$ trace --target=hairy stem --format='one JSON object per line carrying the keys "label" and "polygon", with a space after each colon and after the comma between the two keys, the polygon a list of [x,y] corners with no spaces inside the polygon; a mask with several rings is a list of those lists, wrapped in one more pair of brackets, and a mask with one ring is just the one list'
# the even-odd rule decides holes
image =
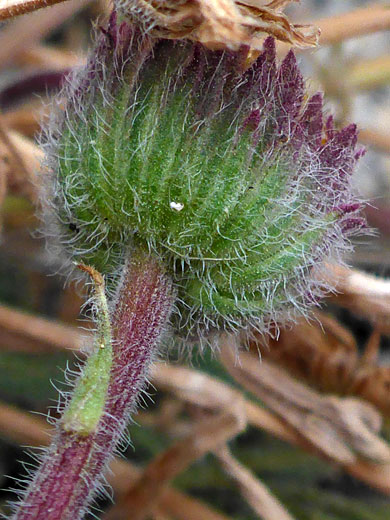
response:
{"label": "hairy stem", "polygon": [[65,429],[63,420],[59,422],[56,433],[39,470],[28,488],[23,502],[14,516],[15,520],[39,519],[52,520],[76,520],[82,518],[102,478],[104,470],[114,451],[126,426],[130,413],[134,410],[147,375],[147,370],[158,347],[163,330],[169,316],[174,296],[170,279],[156,260],[138,251],[125,266],[119,286],[116,298],[112,305],[111,320],[113,355],[104,411],[93,431],[87,432],[76,429],[69,431],[69,421]]}

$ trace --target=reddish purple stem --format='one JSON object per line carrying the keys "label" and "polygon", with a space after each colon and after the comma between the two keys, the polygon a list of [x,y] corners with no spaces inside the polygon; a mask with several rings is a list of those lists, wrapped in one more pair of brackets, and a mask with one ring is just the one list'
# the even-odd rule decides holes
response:
{"label": "reddish purple stem", "polygon": [[114,357],[107,397],[105,413],[99,423],[95,432],[87,436],[64,432],[59,422],[58,430],[35,477],[28,488],[23,502],[14,516],[14,520],[77,520],[83,517],[101,481],[105,469],[126,427],[130,414],[134,411],[141,391],[145,383],[148,369],[157,350],[173,303],[173,294],[171,282],[156,260],[138,253],[125,267],[113,309],[111,322],[114,347]]}

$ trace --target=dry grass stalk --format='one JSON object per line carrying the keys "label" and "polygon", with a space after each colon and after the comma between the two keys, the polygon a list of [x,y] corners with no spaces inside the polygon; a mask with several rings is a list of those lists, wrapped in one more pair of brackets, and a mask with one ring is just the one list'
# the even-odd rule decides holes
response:
{"label": "dry grass stalk", "polygon": [[[153,371],[152,381],[156,386],[174,393],[180,398],[199,406],[206,407],[210,401],[210,392],[217,396],[226,396],[228,401],[232,399],[231,394],[232,390],[226,385],[208,376],[187,368],[164,365],[157,365]],[[310,445],[297,430],[286,424],[285,418],[279,418],[249,401],[244,401],[245,412],[249,423],[256,427],[260,428],[281,439],[308,449]],[[370,467],[376,467],[361,461],[356,461],[345,468],[356,475],[358,471],[360,478],[386,492],[390,492],[390,485],[381,479],[380,475],[387,471],[384,464],[379,475],[374,478],[374,471]],[[75,329],[68,327],[75,332],[73,347],[77,349],[80,345],[79,334]],[[253,366],[260,368],[257,358]],[[69,345],[63,344],[58,346],[63,349]],[[39,333],[34,338],[39,342]]]}
{"label": "dry grass stalk", "polygon": [[352,398],[346,399],[340,399],[333,396],[322,396],[289,376],[285,371],[270,363],[264,361],[256,366],[256,356],[246,353],[240,353],[239,364],[235,364],[235,360],[228,348],[224,348],[222,352],[222,361],[229,372],[240,384],[259,398],[275,413],[284,421],[291,426],[319,453],[338,464],[347,465],[353,464],[359,457],[380,463],[390,463],[390,448],[377,434],[381,425],[381,415],[369,404]]}
{"label": "dry grass stalk", "polygon": [[160,512],[156,512],[151,516],[151,520],[172,520],[167,516],[165,515]]}
{"label": "dry grass stalk", "polygon": [[176,476],[183,471],[190,465],[223,442],[235,436],[242,429],[245,422],[242,418],[232,413],[223,413],[218,416],[203,421],[195,425],[190,435],[172,445],[169,449],[159,455],[147,466],[139,480],[123,499],[119,501],[105,516],[104,520],[141,520],[146,518],[153,512],[165,490],[168,483]]}
{"label": "dry grass stalk", "polygon": [[38,183],[38,173],[41,167],[41,162],[43,158],[43,153],[33,142],[14,130],[7,130],[0,119],[0,141],[2,141],[6,149],[6,154],[11,165],[11,168],[8,175],[8,183],[10,190],[19,194],[25,196],[34,202],[37,200],[36,187]]}
{"label": "dry grass stalk", "polygon": [[[222,399],[219,406],[225,406],[226,401],[235,400],[235,391],[228,385],[212,377],[195,370],[185,367],[162,364],[156,364],[151,373],[152,381],[159,389],[172,393],[178,398],[195,405],[205,408],[211,403],[215,403]],[[288,426],[276,416],[265,409],[248,400],[244,400],[243,403],[248,423],[269,433],[281,439],[294,444],[299,443],[300,438],[293,429]]]}
{"label": "dry grass stalk", "polygon": [[[5,198],[7,191],[7,180],[9,176],[10,168],[8,153],[7,147],[4,144],[0,142],[0,209]],[[1,133],[0,136],[1,139]],[[1,225],[0,228],[1,230]]]}
{"label": "dry grass stalk", "polygon": [[[85,301],[85,299],[82,294],[77,288],[77,282],[72,282],[64,287],[63,291],[61,295],[60,300],[58,304],[58,309],[57,318],[61,323],[65,323],[71,325],[80,325],[80,310]],[[83,327],[87,327],[89,322],[86,319],[84,324],[83,322]]]}
{"label": "dry grass stalk", "polygon": [[331,282],[336,288],[337,294],[331,298],[340,305],[349,309],[359,315],[363,316],[369,320],[383,333],[390,333],[390,280],[383,279],[363,272],[338,265],[332,265],[328,264],[328,275]]}
{"label": "dry grass stalk", "polygon": [[359,140],[363,143],[369,145],[379,151],[388,154],[390,153],[390,133],[387,133],[369,128],[359,130]]}
{"label": "dry grass stalk", "polygon": [[[146,468],[141,477],[125,498],[118,502],[105,516],[105,520],[142,520],[151,514],[170,480],[208,452],[213,450],[242,431],[246,424],[245,408],[242,395],[210,378],[211,386],[204,387],[204,378],[197,376],[197,372],[191,371],[184,374],[190,381],[185,390],[188,400],[213,412],[212,416],[195,423],[190,433],[155,458]],[[186,393],[191,387],[191,396]]]}
{"label": "dry grass stalk", "polygon": [[[40,417],[32,415],[0,402],[0,436],[9,440],[23,445],[36,446],[48,446],[53,429],[45,420]],[[230,520],[226,516],[215,511],[204,503],[168,487],[159,504],[160,511],[166,515],[171,515],[180,520]],[[140,470],[129,462],[119,459],[114,459],[110,465],[110,469],[107,473],[107,480],[117,496],[124,494],[140,475]]]}
{"label": "dry grass stalk", "polygon": [[[341,14],[314,20],[313,26],[319,28],[319,45],[323,46],[337,44],[351,38],[355,38],[376,32],[389,30],[390,26],[390,8],[385,4],[376,4],[346,12]],[[291,46],[282,42],[278,42],[278,53],[282,56],[286,54]]]}
{"label": "dry grass stalk", "polygon": [[[11,350],[40,352],[50,350],[54,348],[78,350],[86,339],[76,328],[30,315],[4,306],[0,306],[0,333],[1,343]],[[206,375],[188,368],[161,364],[157,364],[153,370],[153,383],[163,390],[175,393],[179,398],[193,403],[200,406],[206,406],[209,401],[213,402],[218,395],[235,398],[230,394],[232,390],[229,386]],[[279,419],[269,412],[250,401],[244,401],[245,412],[251,424],[291,443],[298,443],[299,439],[296,433]],[[205,394],[198,393],[201,386]],[[212,390],[214,397],[209,397]]]}
{"label": "dry grass stalk", "polygon": [[86,58],[68,50],[37,44],[39,45],[24,49],[18,57],[17,63],[22,66],[32,66],[41,68],[47,70],[61,70],[81,66],[86,62]]}
{"label": "dry grass stalk", "polygon": [[368,90],[380,87],[383,85],[387,85],[390,81],[390,55],[382,55],[369,60],[361,60],[347,69],[345,77],[348,88],[352,88],[361,90],[365,89]]}
{"label": "dry grass stalk", "polygon": [[[212,508],[199,499],[196,499],[171,487],[167,486],[164,493],[159,499],[155,511],[159,514],[163,514],[170,518],[172,517],[178,520],[231,520],[230,518]],[[139,468],[127,461],[120,459],[114,459],[110,465],[110,469],[107,473],[106,477],[109,485],[113,488],[117,500],[126,495],[129,490],[137,481],[142,474]]]}
{"label": "dry grass stalk", "polygon": [[26,137],[31,138],[38,133],[41,127],[41,122],[43,118],[47,116],[48,112],[42,107],[42,103],[30,102],[29,103],[3,113],[1,118],[5,128],[12,130]]}
{"label": "dry grass stalk", "polygon": [[349,474],[358,479],[365,482],[373,488],[380,491],[386,495],[390,495],[390,464],[373,464],[368,461],[359,460],[354,464],[343,467]]}
{"label": "dry grass stalk", "polygon": [[0,140],[5,148],[4,154],[10,166],[8,173],[8,183],[9,189],[27,197],[35,201],[36,195],[36,188],[35,188],[37,176],[40,166],[38,160],[38,156],[43,157],[43,153],[33,143],[17,132],[7,130],[4,125],[2,119],[0,119]]}
{"label": "dry grass stalk", "polygon": [[183,493],[180,493],[171,488],[168,488],[159,500],[159,509],[168,515],[178,520],[231,520],[223,514],[212,509],[201,501],[188,496]]}
{"label": "dry grass stalk", "polygon": [[[217,396],[225,396],[229,399],[231,389],[226,385],[210,377],[191,369],[163,364],[158,364],[153,371],[152,381],[156,386],[174,393],[180,398],[206,407],[209,400],[207,389],[213,387],[209,383],[215,382],[214,388]],[[282,440],[301,447],[306,450],[312,451],[313,449],[298,432],[282,420],[266,410],[261,408],[251,401],[245,401],[244,404],[248,422],[254,426],[262,429]],[[353,463],[344,466],[345,470],[356,477],[386,494],[390,494],[390,464],[373,464],[366,461],[358,460]],[[115,480],[114,488],[119,494],[125,492],[128,486],[125,479],[127,467],[123,461],[116,461],[115,466],[115,474],[109,478]],[[76,334],[74,348],[78,349],[79,333],[73,329]],[[161,499],[165,504],[165,493]],[[201,387],[205,393],[198,393]],[[255,364],[259,368],[258,359]],[[35,338],[39,340],[39,333]],[[61,348],[69,347],[65,344]],[[197,518],[195,513],[193,519]],[[114,479],[117,473],[118,478]]]}
{"label": "dry grass stalk", "polygon": [[321,34],[319,44],[324,45],[333,44],[344,41],[347,39],[357,37],[376,32],[390,29],[390,8],[386,5],[380,4],[375,4],[342,14],[317,20],[314,24],[321,29]]}
{"label": "dry grass stalk", "polygon": [[152,382],[162,390],[172,393],[182,400],[203,408],[218,409],[222,409],[229,408],[230,404],[241,400],[240,393],[235,390],[226,384],[212,377],[195,370],[185,367],[158,363],[152,369],[151,374]]}
{"label": "dry grass stalk", "polygon": [[156,36],[161,36],[165,38],[189,38],[202,43],[211,48],[237,48],[243,44],[249,45],[252,49],[257,50],[261,49],[265,33],[273,35],[277,39],[294,45],[303,47],[316,45],[318,32],[310,26],[293,25],[281,11],[291,0],[186,0],[179,2],[172,0],[162,0],[158,2],[151,0],[136,0],[131,11],[132,17],[145,22]]}
{"label": "dry grass stalk", "polygon": [[157,410],[151,411],[138,411],[137,416],[137,421],[141,426],[155,429],[173,438],[180,438],[190,433],[192,426],[192,421],[181,415],[186,411],[188,407],[185,402],[180,400],[173,396],[165,396],[162,400]]}
{"label": "dry grass stalk", "polygon": [[[92,0],[69,0],[61,5],[57,5],[48,10],[44,10],[32,19],[30,16],[23,17],[12,22],[1,31],[0,36],[0,67],[13,63],[16,58],[29,46],[35,45],[44,37],[54,30],[60,25],[88,4]],[[22,35],[24,36],[15,38],[15,35]]]}
{"label": "dry grass stalk", "polygon": [[216,450],[216,454],[226,472],[232,477],[239,487],[243,496],[251,507],[259,516],[263,520],[293,520],[293,518],[281,504],[270,492],[265,485],[246,468],[235,459],[231,454],[226,445]]}
{"label": "dry grass stalk", "polygon": [[[376,463],[359,459],[352,463],[343,465],[344,470],[356,478],[364,482],[375,489],[387,495],[390,495],[390,464]],[[284,432],[278,429],[274,433],[276,437],[296,445],[307,451],[313,452],[313,447],[301,436],[296,433],[294,438],[290,427],[286,424]],[[255,427],[256,423],[251,422]],[[319,455],[318,450],[315,453]]]}
{"label": "dry grass stalk", "polygon": [[50,440],[50,436],[52,432],[52,427],[49,426],[46,421],[39,417],[22,412],[11,406],[9,406],[3,403],[0,403],[0,433],[1,437],[11,440],[12,442],[24,445],[34,446],[47,445]]}
{"label": "dry grass stalk", "polygon": [[0,21],[1,21],[21,15],[32,12],[41,8],[50,6],[64,1],[66,0],[0,0]]}
{"label": "dry grass stalk", "polygon": [[0,337],[3,348],[11,348],[14,350],[35,351],[53,351],[53,349],[70,350],[79,350],[83,343],[83,335],[76,328],[60,324],[43,318],[37,317],[0,305]]}
{"label": "dry grass stalk", "polygon": [[291,444],[300,446],[306,449],[308,448],[307,444],[297,432],[276,415],[249,400],[245,401],[245,409],[247,416],[248,424],[254,427],[265,431],[271,435],[276,437]]}
{"label": "dry grass stalk", "polygon": [[[193,402],[197,400],[196,393],[193,395],[193,389],[199,388],[202,384],[193,385],[189,376],[189,372],[194,372],[193,382],[198,378],[204,378],[204,386],[208,387],[209,381],[213,379],[208,376],[187,368],[163,365],[157,365],[153,373],[153,383],[162,389],[174,392],[177,396]],[[268,411],[261,408],[250,401],[245,401],[245,409],[249,423],[256,427],[261,428],[280,439],[298,446],[307,451],[313,452],[313,448],[309,444],[302,436],[283,421]],[[343,467],[347,472],[385,494],[390,494],[390,464],[376,464],[361,460],[356,460],[351,464],[347,464]],[[218,385],[224,385],[218,381]],[[314,453],[319,454],[317,449]]]}
{"label": "dry grass stalk", "polygon": [[[200,388],[209,388],[211,382],[217,383],[214,387],[219,394],[226,394],[222,387],[230,388],[228,386],[206,375],[187,368],[165,365],[156,365],[152,375],[152,381],[158,387],[167,391],[174,392],[176,396],[194,403],[198,402],[207,404],[207,397],[198,397],[196,392]],[[318,450],[313,450],[313,446],[298,432],[284,421],[267,410],[261,408],[251,401],[245,401],[245,411],[249,424],[266,431],[278,438],[318,455]],[[347,472],[371,486],[386,494],[390,494],[390,464],[376,464],[361,460],[356,460],[351,464],[347,464],[343,467]],[[259,361],[255,360],[254,367],[259,367]],[[199,380],[203,379],[203,383]]]}
{"label": "dry grass stalk", "polygon": [[[164,365],[157,365],[153,372],[153,381],[156,386],[174,393],[180,398],[204,407],[210,402],[210,395],[206,389],[212,389],[217,396],[230,396],[228,386],[205,375],[187,368]],[[245,411],[249,423],[256,427],[260,428],[281,439],[308,449],[308,444],[297,431],[286,424],[283,418],[279,418],[249,401],[244,402]],[[378,470],[371,470],[371,466],[364,462],[358,461],[347,467],[348,471],[359,476],[363,480],[385,492],[389,492],[390,488],[381,477],[387,471],[384,465],[379,473],[378,466],[372,466]],[[74,329],[67,326],[66,330],[71,330],[74,334],[73,340],[59,342],[54,340],[54,344],[60,348],[69,348],[72,344],[74,349],[78,349],[81,343],[81,335]],[[54,322],[49,324],[53,327],[53,335],[57,340],[66,337]],[[33,341],[40,342],[40,331],[45,331],[46,325],[42,328],[34,327],[36,332],[32,337]],[[36,343],[47,348],[48,342]],[[20,322],[24,324],[24,314],[19,317]],[[255,367],[261,368],[256,358]],[[310,337],[311,333],[305,332],[306,337]],[[6,322],[10,321],[6,317]],[[201,387],[203,391],[199,392]]]}
{"label": "dry grass stalk", "polygon": [[364,365],[373,365],[377,364],[378,360],[378,356],[380,347],[381,333],[377,328],[374,328],[366,344],[364,352],[361,358],[361,363]]}

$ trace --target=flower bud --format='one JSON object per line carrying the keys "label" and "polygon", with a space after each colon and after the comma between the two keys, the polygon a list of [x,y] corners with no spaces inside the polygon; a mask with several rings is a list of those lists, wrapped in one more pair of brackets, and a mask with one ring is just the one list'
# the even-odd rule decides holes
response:
{"label": "flower bud", "polygon": [[125,251],[134,246],[147,249],[164,262],[175,284],[178,298],[173,323],[178,334],[185,337],[201,337],[215,329],[233,330],[255,328],[264,332],[271,323],[285,321],[306,310],[324,292],[319,273],[324,260],[338,259],[349,246],[348,238],[364,227],[364,221],[358,214],[360,205],[351,191],[351,173],[362,151],[356,148],[357,132],[354,125],[335,131],[331,117],[324,121],[321,94],[307,98],[304,82],[292,51],[278,66],[273,38],[266,39],[262,54],[248,70],[244,70],[248,49],[243,47],[238,51],[211,51],[189,41],[155,40],[113,17],[101,36],[93,58],[81,76],[72,78],[64,93],[68,101],[66,110],[51,127],[50,144],[48,148],[52,185],[49,201],[51,218],[62,238],[62,245],[77,262],[87,263],[108,276],[120,265]]}

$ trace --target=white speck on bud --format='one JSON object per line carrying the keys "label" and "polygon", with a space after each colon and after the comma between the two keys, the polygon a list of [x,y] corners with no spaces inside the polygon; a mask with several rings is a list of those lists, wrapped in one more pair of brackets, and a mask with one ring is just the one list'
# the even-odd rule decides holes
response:
{"label": "white speck on bud", "polygon": [[172,201],[171,203],[170,201],[170,207],[176,211],[180,212],[184,207],[184,204],[179,202]]}

